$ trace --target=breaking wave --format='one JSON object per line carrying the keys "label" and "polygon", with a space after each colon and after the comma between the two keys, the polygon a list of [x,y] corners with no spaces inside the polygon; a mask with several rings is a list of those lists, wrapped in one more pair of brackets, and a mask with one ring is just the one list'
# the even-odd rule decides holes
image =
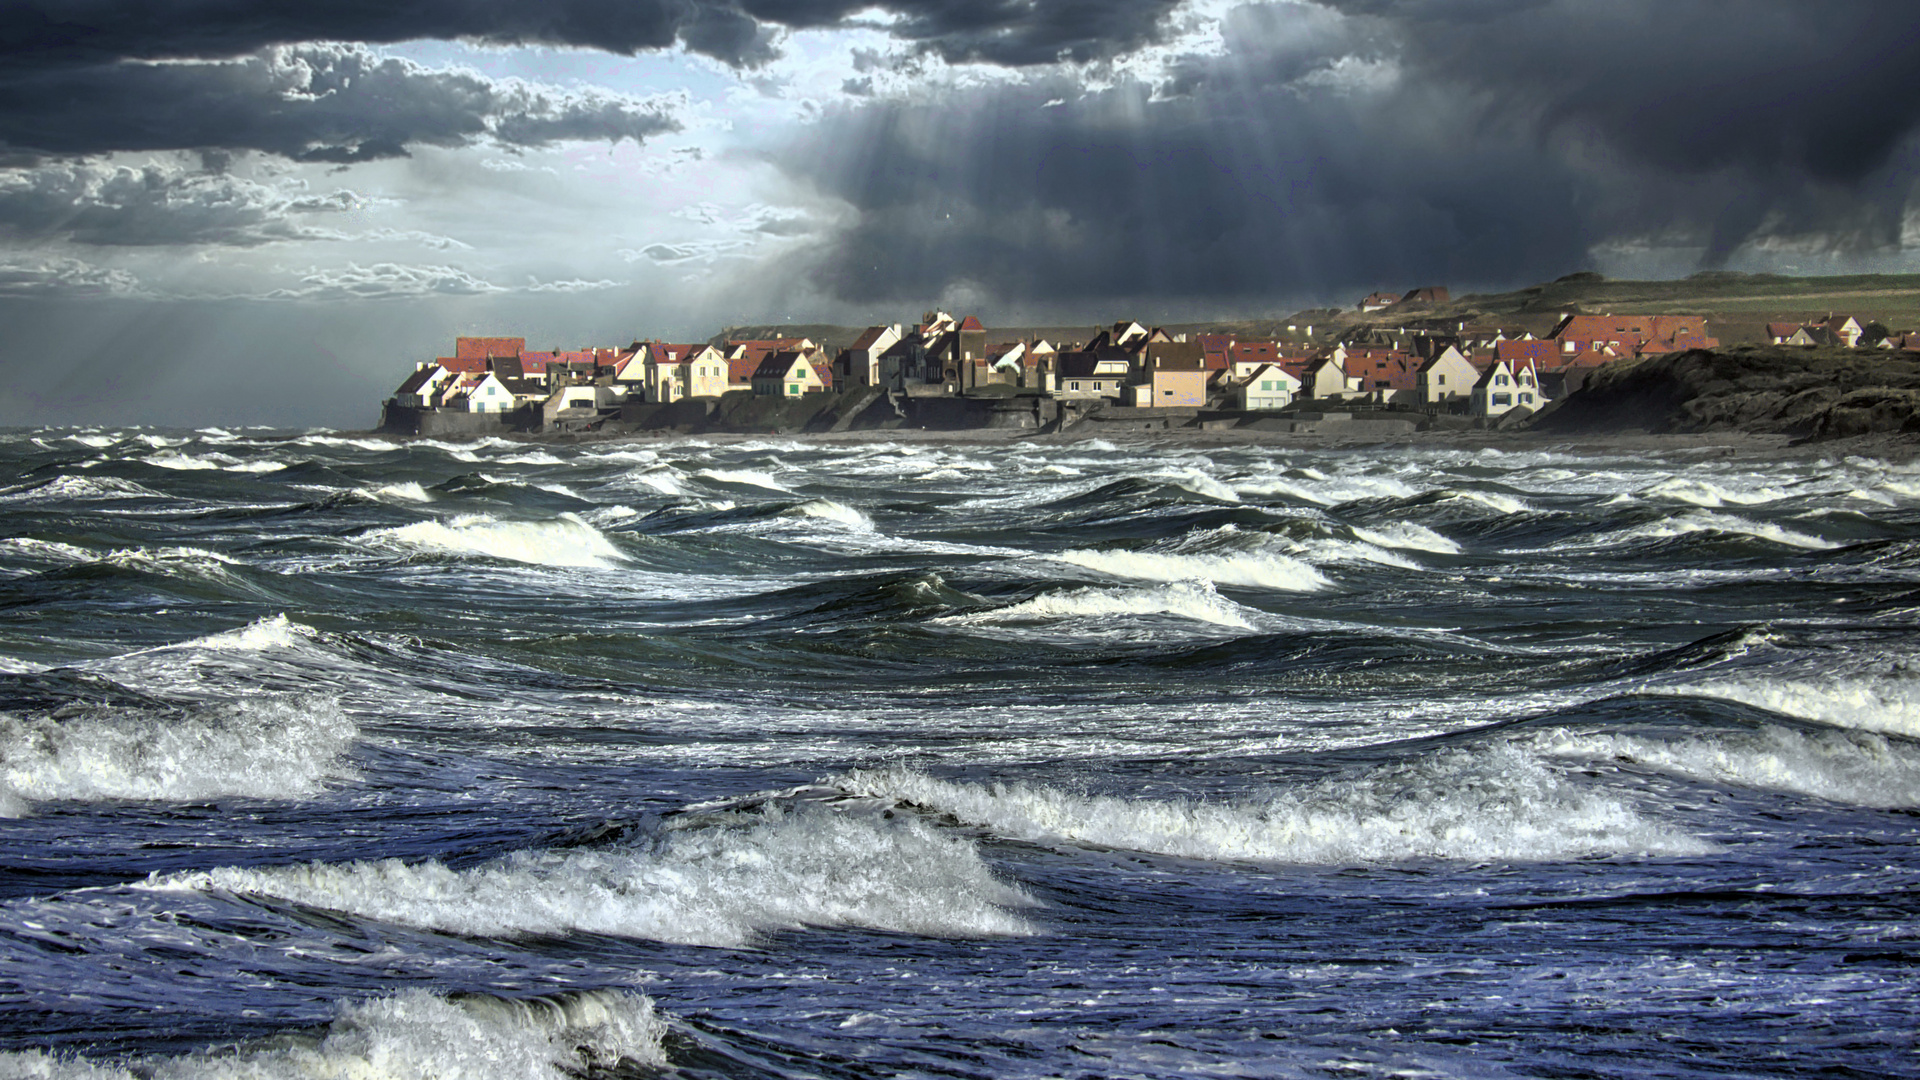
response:
{"label": "breaking wave", "polygon": [[1746,675],[1691,684],[1647,687],[1649,692],[1712,698],[1733,701],[1789,716],[1847,728],[1920,738],[1920,674],[1896,667],[1883,675],[1859,674],[1816,675],[1801,677]]}
{"label": "breaking wave", "polygon": [[1920,805],[1920,751],[1876,733],[1857,731],[1808,732],[1769,724],[1757,731],[1718,731],[1710,735],[1665,740],[1629,734],[1590,734],[1563,730],[1535,739],[1532,746],[1549,755],[1615,760],[1701,780],[1806,794],[1839,802],[1880,807]]}
{"label": "breaking wave", "polygon": [[1642,817],[1633,807],[1609,794],[1574,783],[1530,754],[1504,744],[1468,750],[1454,750],[1353,775],[1277,790],[1259,801],[1140,800],[1080,794],[1040,785],[952,783],[900,768],[853,772],[834,783],[854,795],[893,799],[945,813],[1013,839],[1116,848],[1198,859],[1328,865],[1427,859],[1470,860],[1555,860],[1593,855],[1705,853],[1710,846],[1666,824]]}
{"label": "breaking wave", "polygon": [[1298,592],[1318,591],[1330,587],[1330,582],[1310,564],[1275,552],[1247,551],[1212,554],[1185,554],[1122,550],[1071,550],[1052,556],[1058,560],[1117,577],[1160,582],[1207,581],[1217,584]]}
{"label": "breaking wave", "polygon": [[1168,615],[1244,630],[1256,630],[1251,611],[1219,595],[1210,581],[1180,581],[1153,588],[1125,589],[1082,588],[1053,591],[1001,608],[939,618],[934,622],[971,625],[1081,619],[1103,619],[1119,616],[1145,616]]}
{"label": "breaking wave", "polygon": [[1716,508],[1727,505],[1757,505],[1788,498],[1788,493],[1778,488],[1766,486],[1753,490],[1735,490],[1706,480],[1684,477],[1672,477],[1641,490],[1636,494],[1649,498],[1657,497],[1686,503],[1705,508]]}
{"label": "breaking wave", "polygon": [[868,531],[873,530],[873,521],[860,511],[833,500],[816,499],[795,505],[790,512],[799,515],[834,522],[855,530]]}
{"label": "breaking wave", "polygon": [[1416,523],[1408,522],[1395,522],[1371,528],[1353,527],[1351,531],[1358,540],[1382,547],[1415,550],[1438,554],[1456,555],[1462,552],[1460,545],[1437,531]]}
{"label": "breaking wave", "polygon": [[430,521],[370,532],[366,537],[420,551],[483,556],[531,564],[576,567],[611,567],[627,558],[607,537],[575,514],[563,513],[551,521],[499,521],[487,515],[459,516],[448,522]]}
{"label": "breaking wave", "polygon": [[7,1076],[56,1080],[257,1080],[300,1077],[327,1080],[559,1080],[588,1076],[624,1075],[633,1068],[662,1068],[669,1064],[661,1044],[667,1028],[645,994],[601,989],[517,1001],[485,995],[442,996],[415,989],[391,997],[341,1004],[323,1036],[288,1034],[250,1046],[227,1047],[179,1057],[138,1059],[120,1064],[100,1064],[33,1051],[0,1054],[0,1071]]}
{"label": "breaking wave", "polygon": [[372,490],[371,495],[379,499],[395,499],[408,502],[424,503],[433,501],[433,496],[428,493],[418,481],[407,481],[382,486]]}
{"label": "breaking wave", "polygon": [[707,469],[696,473],[696,478],[705,479],[719,483],[757,487],[778,492],[790,492],[790,489],[776,481],[767,472],[752,470]]}
{"label": "breaking wave", "polygon": [[1757,522],[1733,515],[1696,511],[1630,528],[1614,535],[1616,539],[1627,541],[1647,539],[1667,539],[1696,534],[1740,535],[1788,546],[1806,549],[1830,549],[1840,546],[1824,539],[1768,522]]}
{"label": "breaking wave", "polygon": [[318,696],[259,697],[224,705],[175,709],[74,704],[47,715],[0,714],[0,816],[21,816],[33,802],[56,800],[139,800],[190,801],[223,797],[274,799],[314,795],[330,775],[340,774],[339,759],[357,735],[357,728],[333,698]]}
{"label": "breaking wave", "polygon": [[265,896],[397,923],[480,937],[587,932],[708,946],[741,946],[768,932],[812,926],[848,926],[940,937],[972,937],[1031,933],[1031,925],[1007,909],[1033,903],[1022,892],[997,880],[970,842],[938,834],[918,820],[810,809],[788,810],[771,804],[662,832],[648,844],[522,852],[470,869],[454,870],[438,862],[408,864],[393,860],[256,869],[229,868],[151,879],[147,888],[221,890]]}

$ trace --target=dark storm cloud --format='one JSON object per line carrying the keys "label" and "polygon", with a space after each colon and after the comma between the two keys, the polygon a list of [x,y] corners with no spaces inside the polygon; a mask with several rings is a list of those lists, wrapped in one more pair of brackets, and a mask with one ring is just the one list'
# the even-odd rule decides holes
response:
{"label": "dark storm cloud", "polygon": [[1038,302],[1130,298],[1234,299],[1297,296],[1328,286],[1414,285],[1426,280],[1490,280],[1516,274],[1553,276],[1581,260],[1592,238],[1574,204],[1576,185],[1565,169],[1540,158],[1524,140],[1488,135],[1471,155],[1443,155],[1431,132],[1461,122],[1441,108],[1373,111],[1339,99],[1194,98],[1148,104],[1145,88],[1127,88],[1047,109],[1061,87],[1038,86],[998,91],[960,124],[934,106],[890,106],[843,114],[786,159],[787,167],[860,210],[853,223],[806,252],[809,277],[842,301],[925,300],[962,281],[998,297]]}
{"label": "dark storm cloud", "polygon": [[958,284],[1010,299],[1296,296],[1435,281],[1518,284],[1584,268],[1596,247],[1704,249],[1703,265],[1716,265],[1742,244],[1780,240],[1845,255],[1895,249],[1914,181],[1920,76],[1894,49],[1920,16],[1904,6],[1628,0],[1605,5],[1527,0],[1459,0],[1246,6],[1227,18],[1225,54],[1176,58],[1156,95],[1129,85],[1090,95],[1066,81],[952,94],[935,102],[852,105],[777,159],[792,173],[858,211],[810,253],[816,281],[835,298],[853,302],[937,296]]}
{"label": "dark storm cloud", "polygon": [[603,92],[562,90],[459,71],[431,70],[401,59],[382,58],[359,46],[304,45],[270,49],[252,56],[217,62],[116,63],[97,68],[29,67],[0,76],[0,143],[52,155],[181,149],[257,150],[303,161],[346,163],[403,155],[409,145],[462,146],[487,138],[511,146],[541,146],[563,139],[640,141],[679,128],[671,100],[638,100]]}
{"label": "dark storm cloud", "polygon": [[0,56],[19,64],[91,65],[118,59],[238,56],[271,45],[327,40],[375,43],[461,38],[493,43],[577,46],[627,54],[681,45],[732,64],[753,66],[774,56],[774,29],[831,27],[875,8],[896,17],[892,32],[946,56],[1018,65],[1113,55],[1149,42],[1177,0],[582,0],[430,0],[408,3],[287,3],[282,0],[89,0],[8,0],[0,4]]}

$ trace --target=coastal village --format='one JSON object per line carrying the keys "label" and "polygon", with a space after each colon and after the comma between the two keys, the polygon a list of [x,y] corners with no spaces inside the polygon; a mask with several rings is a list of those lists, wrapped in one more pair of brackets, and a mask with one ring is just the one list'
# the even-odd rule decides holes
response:
{"label": "coastal village", "polygon": [[[459,337],[451,355],[419,363],[386,404],[382,428],[415,435],[502,431],[573,432],[697,426],[731,401],[763,406],[742,414],[752,428],[805,414],[811,431],[917,426],[1059,429],[1090,419],[1150,427],[1227,427],[1271,421],[1295,432],[1357,420],[1408,432],[1441,416],[1469,426],[1501,426],[1534,415],[1577,390],[1591,372],[1616,361],[1719,346],[1703,315],[1563,315],[1543,337],[1522,329],[1470,329],[1465,321],[1419,316],[1449,299],[1446,287],[1367,295],[1355,310],[1368,318],[1331,335],[1298,321],[1270,340],[1215,333],[1174,333],[1131,320],[1092,330],[1085,340],[998,337],[976,318],[929,310],[915,323],[871,326],[845,347],[831,348],[805,337],[720,339],[702,344],[635,341],[625,346],[534,350],[520,337]],[[1833,313],[1766,324],[1768,344],[1920,351],[1920,334],[1898,334],[1872,322]],[[803,402],[824,406],[795,413]]]}

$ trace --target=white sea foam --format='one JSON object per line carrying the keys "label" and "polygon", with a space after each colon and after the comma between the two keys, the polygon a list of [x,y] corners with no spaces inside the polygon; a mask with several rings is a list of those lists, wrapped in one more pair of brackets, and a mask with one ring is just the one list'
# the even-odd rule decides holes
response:
{"label": "white sea foam", "polygon": [[178,647],[225,651],[257,652],[275,648],[294,648],[310,643],[315,632],[310,628],[291,620],[284,613],[254,621],[243,627],[191,640]]}
{"label": "white sea foam", "polygon": [[1668,499],[1706,508],[1716,508],[1727,505],[1757,505],[1788,498],[1788,493],[1776,487],[1764,486],[1748,490],[1740,490],[1702,479],[1677,476],[1656,483],[1637,493],[1643,497]]}
{"label": "white sea foam", "polygon": [[1298,470],[1302,479],[1281,478],[1247,481],[1235,485],[1238,491],[1247,496],[1285,496],[1324,506],[1331,506],[1368,498],[1406,498],[1418,494],[1418,489],[1392,477],[1348,476],[1333,478],[1312,469]]}
{"label": "white sea foam", "polygon": [[631,479],[662,494],[673,496],[684,494],[684,489],[680,483],[677,472],[670,468],[661,468],[631,475]]}
{"label": "white sea foam", "polygon": [[1773,790],[1792,791],[1859,805],[1890,807],[1920,805],[1920,751],[1911,744],[1866,731],[1804,731],[1769,724],[1757,731],[1730,730],[1666,740],[1621,733],[1597,734],[1560,730],[1533,740],[1539,752],[1560,756],[1620,760],[1698,779]]}
{"label": "white sea foam", "polygon": [[940,834],[920,821],[815,808],[789,811],[772,806],[717,816],[670,829],[648,845],[519,852],[471,869],[453,870],[437,862],[405,864],[395,860],[266,868],[228,868],[149,879],[148,889],[221,889],[271,897],[381,920],[469,935],[496,936],[589,932],[699,945],[738,946],[772,930],[848,926],[943,937],[968,937],[1030,933],[1029,923],[1007,909],[1032,903],[1023,893],[997,880],[970,841]]}
{"label": "white sea foam", "polygon": [[934,622],[968,625],[1086,619],[1106,620],[1115,617],[1169,615],[1244,630],[1255,630],[1254,612],[1219,595],[1209,581],[1181,581],[1150,588],[1112,589],[1086,588],[1051,591],[1021,602],[988,611],[941,617]]}
{"label": "white sea foam", "polygon": [[141,459],[149,464],[177,471],[207,471],[216,470],[246,473],[261,473],[279,471],[287,468],[287,463],[266,459],[244,460],[219,452],[199,456],[182,454],[176,451],[167,450]]}
{"label": "white sea foam", "polygon": [[62,475],[41,484],[14,489],[5,493],[0,498],[9,501],[99,501],[138,498],[168,498],[161,493],[132,481],[118,478]]}
{"label": "white sea foam", "polygon": [[434,502],[434,498],[418,481],[406,481],[398,483],[385,485],[374,489],[371,493],[375,498],[419,503]]}
{"label": "white sea foam", "polygon": [[1320,572],[1306,562],[1276,552],[1256,550],[1200,554],[1190,554],[1119,550],[1071,550],[1052,556],[1061,561],[1118,577],[1161,582],[1208,581],[1216,584],[1307,593],[1328,588],[1330,583]]}
{"label": "white sea foam", "polygon": [[1489,860],[1554,860],[1600,854],[1689,854],[1710,850],[1708,845],[1662,822],[1651,820],[1610,794],[1574,782],[1530,754],[1504,744],[1443,752],[1354,774],[1272,791],[1263,798],[1227,803],[1186,800],[1146,800],[1074,793],[1042,785],[952,783],[900,768],[853,772],[835,785],[854,794],[900,800],[954,816],[1016,840],[1128,849],[1189,858],[1331,865],[1420,859]]}
{"label": "white sea foam", "polygon": [[1455,501],[1472,503],[1504,515],[1510,515],[1528,512],[1532,509],[1528,504],[1521,500],[1505,494],[1468,489],[1461,489],[1448,492],[1448,499]]}
{"label": "white sea foam", "polygon": [[1771,522],[1757,522],[1738,516],[1702,511],[1691,511],[1679,515],[1627,529],[1615,534],[1617,538],[1628,541],[1644,539],[1663,539],[1703,533],[1746,536],[1788,546],[1806,549],[1832,549],[1839,545],[1816,536],[1790,529]]}
{"label": "white sea foam", "polygon": [[1187,468],[1156,474],[1153,479],[1169,483],[1201,496],[1223,502],[1238,503],[1242,501],[1240,494],[1211,475],[1194,468]]}
{"label": "white sea foam", "polygon": [[1650,692],[1714,698],[1738,702],[1785,715],[1860,730],[1882,732],[1920,738],[1920,673],[1894,668],[1883,674],[1859,673],[1812,674],[1803,676],[1747,674],[1690,684],[1647,687]]}
{"label": "white sea foam", "polygon": [[447,522],[429,521],[367,533],[369,539],[422,551],[483,556],[531,564],[577,567],[611,567],[627,558],[605,535],[576,515],[565,513],[550,521],[500,521],[484,515],[459,516]]}
{"label": "white sea foam", "polygon": [[1392,522],[1372,528],[1352,527],[1354,537],[1368,543],[1384,547],[1423,551],[1439,554],[1460,554],[1462,550],[1457,543],[1436,531],[1419,524],[1410,522]]}
{"label": "white sea foam", "polygon": [[372,451],[385,451],[397,449],[397,444],[388,441],[371,439],[358,439],[316,434],[310,434],[295,440],[296,444],[309,446],[344,447]]}
{"label": "white sea foam", "polygon": [[103,449],[113,445],[120,441],[118,437],[92,433],[83,433],[66,436],[69,440],[83,446],[93,449]]}
{"label": "white sea foam", "polygon": [[830,499],[814,499],[796,505],[788,512],[812,518],[835,522],[848,528],[863,531],[871,531],[874,526],[870,518],[859,510]]}
{"label": "white sea foam", "polygon": [[766,472],[753,470],[706,469],[695,474],[697,478],[704,479],[719,483],[757,487],[778,492],[790,492],[789,488],[781,484]]}
{"label": "white sea foam", "polygon": [[578,492],[564,484],[558,483],[541,483],[532,485],[539,489],[583,502],[591,501],[581,496]]}
{"label": "white sea foam", "polygon": [[287,798],[313,794],[338,768],[338,759],[355,737],[358,730],[333,699],[316,696],[261,696],[230,704],[167,712],[132,707],[80,706],[54,717],[0,713],[0,791],[25,801],[130,799],[184,801],[223,797]]}
{"label": "white sea foam", "polygon": [[562,459],[543,451],[533,451],[531,452],[497,458],[496,462],[502,464],[545,465],[554,465],[563,464]]}
{"label": "white sea foam", "polygon": [[0,538],[0,547],[11,548],[25,557],[71,563],[89,562],[96,558],[95,552],[62,542],[47,541],[26,537]]}
{"label": "white sea foam", "polygon": [[412,989],[392,997],[342,1004],[323,1037],[289,1034],[254,1045],[226,1046],[196,1054],[104,1064],[37,1051],[0,1053],[0,1074],[25,1080],[346,1080],[559,1080],[585,1076],[626,1075],[637,1067],[653,1070],[668,1064],[661,1042],[667,1028],[645,994],[609,989],[518,1001],[474,994],[452,999]]}

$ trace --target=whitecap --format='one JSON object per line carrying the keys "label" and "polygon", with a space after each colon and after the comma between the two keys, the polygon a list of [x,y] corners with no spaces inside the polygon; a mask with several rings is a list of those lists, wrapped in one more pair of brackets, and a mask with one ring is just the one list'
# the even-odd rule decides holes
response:
{"label": "whitecap", "polygon": [[1433,529],[1413,522],[1395,522],[1370,528],[1352,527],[1352,533],[1358,539],[1377,546],[1423,551],[1438,554],[1456,555],[1463,552],[1459,544]]}
{"label": "whitecap", "polygon": [[1746,536],[1787,546],[1819,550],[1831,549],[1841,546],[1836,543],[1770,522],[1758,522],[1737,516],[1703,511],[1692,511],[1677,516],[1631,528],[1616,534],[1621,540],[1664,539],[1704,533]]}
{"label": "whitecap", "polygon": [[1676,476],[1665,479],[1638,492],[1640,496],[1647,498],[1662,498],[1687,503],[1705,508],[1717,508],[1728,504],[1741,505],[1757,505],[1780,500],[1789,497],[1786,492],[1770,486],[1764,486],[1751,490],[1739,490],[1699,478]]}
{"label": "whitecap", "polygon": [[618,990],[580,992],[523,1000],[469,994],[453,999],[415,988],[390,997],[340,1004],[323,1037],[293,1032],[255,1044],[227,1045],[190,1055],[142,1058],[111,1066],[34,1050],[0,1054],[0,1069],[6,1076],[54,1080],[262,1080],[297,1077],[318,1080],[562,1080],[583,1076],[626,1075],[637,1067],[651,1071],[669,1066],[661,1043],[667,1027],[645,994]]}
{"label": "whitecap", "polygon": [[339,769],[338,759],[357,735],[357,728],[332,698],[317,696],[260,696],[237,702],[171,712],[145,708],[80,705],[63,710],[58,717],[0,714],[0,791],[24,801],[130,799],[184,801],[233,796],[272,799],[312,795]]}
{"label": "whitecap", "polygon": [[966,625],[1085,619],[1107,620],[1115,617],[1168,615],[1243,630],[1255,630],[1251,611],[1219,595],[1210,581],[1180,581],[1153,588],[1129,589],[1082,588],[1051,591],[995,610],[940,617],[933,622]]}
{"label": "whitecap", "polygon": [[604,534],[576,515],[565,513],[550,521],[499,521],[486,515],[464,515],[447,522],[427,521],[367,533],[365,538],[421,551],[483,556],[531,564],[574,567],[611,567],[627,558]]}
{"label": "whitecap", "polygon": [[827,499],[814,499],[796,505],[787,512],[811,518],[829,521],[860,531],[871,531],[874,527],[870,518],[859,510],[836,501]]}
{"label": "whitecap", "polygon": [[370,494],[377,499],[398,500],[417,503],[424,503],[434,501],[434,497],[417,481],[407,481],[381,486],[372,490]]}
{"label": "whitecap", "polygon": [[1909,671],[1895,669],[1886,674],[1841,673],[1801,676],[1747,674],[1690,684],[1647,687],[1648,692],[1714,698],[1742,703],[1780,714],[1842,727],[1920,738],[1920,677]]}
{"label": "whitecap", "polygon": [[757,487],[778,492],[790,492],[789,488],[781,484],[766,472],[753,470],[708,469],[696,473],[696,478],[705,479],[719,483]]}
{"label": "whitecap", "polygon": [[1537,737],[1533,743],[1540,753],[1630,763],[1693,778],[1764,789],[1795,792],[1858,805],[1890,807],[1920,805],[1920,749],[1865,730],[1809,732],[1769,724],[1757,731],[1731,730],[1665,740],[1640,735],[1584,733],[1564,730]]}
{"label": "whitecap", "polygon": [[1286,555],[1267,551],[1242,551],[1202,554],[1188,554],[1124,550],[1076,550],[1053,555],[1057,560],[1118,577],[1151,581],[1174,582],[1200,580],[1225,585],[1308,593],[1328,588],[1331,583],[1311,565]]}
{"label": "whitecap", "polygon": [[1235,802],[1136,799],[1076,793],[1042,785],[953,783],[901,768],[853,772],[834,785],[853,794],[906,801],[1019,840],[1127,849],[1197,859],[1331,865],[1424,859],[1483,860],[1558,860],[1602,854],[1697,854],[1711,850],[1710,846],[1662,822],[1650,820],[1608,793],[1576,783],[1515,747],[1494,745],[1470,750],[1450,750],[1337,778],[1276,789],[1262,797]]}
{"label": "whitecap", "polygon": [[394,860],[265,868],[226,868],[149,879],[146,888],[216,890],[261,895],[380,920],[462,934],[490,936],[587,932],[708,946],[740,946],[777,929],[847,926],[942,937],[974,937],[1031,933],[1029,922],[1007,909],[1033,903],[1024,893],[999,881],[969,841],[940,834],[917,820],[810,808],[790,812],[770,803],[759,810],[685,821],[648,844],[517,852],[485,864],[456,871],[437,861],[409,864]]}

